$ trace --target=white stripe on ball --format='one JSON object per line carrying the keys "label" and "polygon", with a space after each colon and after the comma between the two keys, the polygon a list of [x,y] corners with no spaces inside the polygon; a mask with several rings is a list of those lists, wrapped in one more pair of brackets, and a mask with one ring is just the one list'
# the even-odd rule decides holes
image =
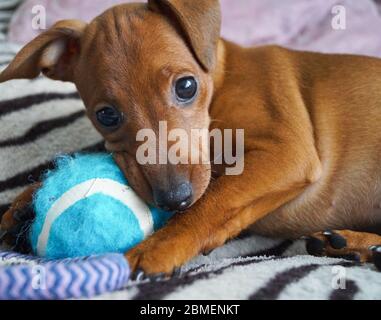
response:
{"label": "white stripe on ball", "polygon": [[37,251],[38,255],[43,256],[46,254],[46,248],[50,232],[52,225],[57,218],[69,208],[77,202],[98,193],[102,193],[118,200],[131,209],[138,221],[145,238],[154,232],[154,225],[152,215],[149,208],[137,195],[130,187],[110,179],[100,179],[96,178],[84,182],[75,186],[63,194],[52,206],[46,215],[42,230],[38,238],[37,247]]}

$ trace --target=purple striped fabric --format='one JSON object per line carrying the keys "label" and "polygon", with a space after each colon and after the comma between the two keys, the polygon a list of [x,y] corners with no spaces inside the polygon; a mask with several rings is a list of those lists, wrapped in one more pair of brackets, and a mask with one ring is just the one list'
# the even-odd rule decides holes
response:
{"label": "purple striped fabric", "polygon": [[3,267],[0,267],[0,299],[22,300],[27,299],[63,299],[92,297],[101,294],[121,289],[125,286],[129,278],[130,272],[127,262],[123,255],[119,254],[111,254],[100,256],[93,256],[81,258],[58,260],[46,260],[39,258],[17,254],[10,252],[0,252],[0,260]]}

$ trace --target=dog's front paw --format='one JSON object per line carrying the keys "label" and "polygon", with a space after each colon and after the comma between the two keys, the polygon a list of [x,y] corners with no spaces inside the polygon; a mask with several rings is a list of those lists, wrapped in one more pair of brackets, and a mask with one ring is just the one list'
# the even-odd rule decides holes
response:
{"label": "dog's front paw", "polygon": [[9,209],[2,217],[0,227],[0,244],[4,243],[13,249],[22,253],[30,253],[30,247],[29,242],[26,236],[31,223],[34,218],[34,212],[31,204],[35,191],[40,187],[40,183],[35,183],[30,186],[21,194],[17,197]]}
{"label": "dog's front paw", "polygon": [[166,274],[170,274],[176,266],[175,259],[168,253],[170,252],[164,253],[168,250],[159,248],[154,246],[139,245],[126,254],[126,257],[129,263],[131,270],[136,271],[136,274],[139,274],[138,279],[141,274],[149,275]]}
{"label": "dog's front paw", "polygon": [[26,205],[22,207],[20,206],[12,207],[3,215],[0,226],[0,244],[2,243],[21,253],[29,253],[31,249],[26,235],[30,225],[33,220],[34,214],[33,210],[30,205]]}
{"label": "dog's front paw", "polygon": [[195,256],[199,251],[197,244],[186,236],[185,235],[168,237],[161,230],[128,252],[126,256],[132,271],[138,271],[137,273],[151,276],[154,275],[170,275],[180,266]]}

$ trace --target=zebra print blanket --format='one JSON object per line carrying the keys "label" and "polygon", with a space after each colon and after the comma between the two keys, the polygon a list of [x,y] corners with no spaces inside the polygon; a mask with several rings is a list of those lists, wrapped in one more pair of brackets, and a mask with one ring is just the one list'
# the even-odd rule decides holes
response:
{"label": "zebra print blanket", "polygon": [[[145,281],[137,282],[130,281],[124,290],[101,296],[96,299],[285,299],[381,299],[381,276],[372,265],[363,265],[338,259],[312,257],[306,254],[304,241],[291,242],[252,236],[243,236],[204,256],[199,256],[182,268],[181,273],[169,279],[156,282]],[[39,179],[40,173],[51,166],[51,160],[59,153],[70,153],[81,150],[98,151],[103,149],[102,139],[85,116],[84,107],[73,85],[49,80],[41,77],[34,80],[17,80],[0,85],[0,215],[7,209],[13,198],[32,182]],[[6,42],[4,35],[0,33],[0,71],[7,65],[19,48]],[[1,0],[0,5],[11,7],[19,0]],[[0,29],[2,28],[0,14]]]}

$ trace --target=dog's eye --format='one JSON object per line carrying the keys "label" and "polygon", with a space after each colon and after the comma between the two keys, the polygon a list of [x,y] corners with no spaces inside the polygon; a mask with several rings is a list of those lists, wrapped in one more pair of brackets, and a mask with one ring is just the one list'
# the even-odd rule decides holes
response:
{"label": "dog's eye", "polygon": [[194,77],[188,76],[189,77],[185,77],[178,80],[177,81],[175,85],[175,91],[177,99],[181,102],[188,102],[194,98],[197,92],[197,82]]}
{"label": "dog's eye", "polygon": [[119,127],[123,119],[122,115],[118,110],[111,106],[108,106],[96,112],[96,116],[97,120],[100,124],[106,128],[111,129],[115,129]]}

